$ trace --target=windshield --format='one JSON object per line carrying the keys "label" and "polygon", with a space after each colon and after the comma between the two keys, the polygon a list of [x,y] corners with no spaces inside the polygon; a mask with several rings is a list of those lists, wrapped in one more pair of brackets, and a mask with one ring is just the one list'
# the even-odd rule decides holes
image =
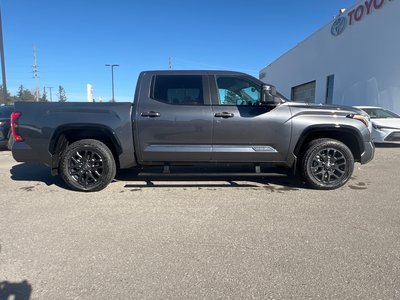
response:
{"label": "windshield", "polygon": [[377,119],[396,118],[400,118],[400,116],[396,114],[395,113],[384,109],[378,108],[363,108],[364,111],[369,115],[371,119]]}

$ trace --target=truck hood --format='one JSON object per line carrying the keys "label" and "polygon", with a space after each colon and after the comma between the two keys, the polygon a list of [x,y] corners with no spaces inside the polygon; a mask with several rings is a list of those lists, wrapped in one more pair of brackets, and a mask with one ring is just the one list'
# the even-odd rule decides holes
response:
{"label": "truck hood", "polygon": [[368,116],[365,112],[357,108],[348,106],[330,105],[309,103],[291,102],[284,103],[292,108],[298,108],[303,110],[318,111],[322,112],[323,111],[331,113],[340,114],[357,114],[361,115]]}

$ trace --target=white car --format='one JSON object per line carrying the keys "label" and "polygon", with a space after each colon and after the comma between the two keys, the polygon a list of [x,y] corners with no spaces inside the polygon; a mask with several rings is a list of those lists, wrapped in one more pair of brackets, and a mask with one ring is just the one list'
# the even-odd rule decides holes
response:
{"label": "white car", "polygon": [[370,117],[373,126],[372,131],[372,138],[374,143],[400,143],[400,116],[395,113],[380,107],[366,106],[358,106],[356,107],[366,112]]}

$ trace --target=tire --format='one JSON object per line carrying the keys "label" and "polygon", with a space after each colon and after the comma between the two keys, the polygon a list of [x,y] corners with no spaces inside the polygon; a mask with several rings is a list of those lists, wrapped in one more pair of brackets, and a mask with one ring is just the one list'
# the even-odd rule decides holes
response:
{"label": "tire", "polygon": [[89,139],[83,139],[85,140],[80,140],[68,146],[61,156],[60,167],[60,173],[63,180],[71,189],[86,192],[93,192],[102,190],[114,179],[116,172],[116,164],[112,153],[108,147],[103,143],[97,140]]}
{"label": "tire", "polygon": [[13,134],[10,134],[9,137],[7,144],[7,149],[11,151],[12,149],[12,147],[15,141]]}
{"label": "tire", "polygon": [[305,153],[301,162],[301,166],[302,176],[308,185],[313,188],[323,190],[327,190],[336,189],[344,185],[351,178],[354,168],[354,158],[352,152],[346,145],[339,141],[332,139],[317,139],[310,143]]}

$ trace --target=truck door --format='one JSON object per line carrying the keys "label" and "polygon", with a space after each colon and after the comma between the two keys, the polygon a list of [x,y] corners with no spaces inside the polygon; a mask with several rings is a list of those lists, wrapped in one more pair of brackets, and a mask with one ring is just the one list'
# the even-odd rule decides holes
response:
{"label": "truck door", "polygon": [[214,120],[213,133],[213,143],[212,160],[222,162],[274,162],[285,161],[290,142],[291,130],[290,112],[288,106],[267,106],[260,103],[262,83],[259,83],[250,77],[235,75],[214,75],[209,77],[213,107],[213,116]]}
{"label": "truck door", "polygon": [[134,124],[136,128],[135,132],[137,156],[140,163],[178,162],[187,162],[210,161],[212,148],[212,134],[213,118],[208,85],[206,83],[208,77],[200,75],[184,75],[154,74],[148,73],[143,77],[144,86],[138,87],[140,94],[137,99],[136,115]]}

